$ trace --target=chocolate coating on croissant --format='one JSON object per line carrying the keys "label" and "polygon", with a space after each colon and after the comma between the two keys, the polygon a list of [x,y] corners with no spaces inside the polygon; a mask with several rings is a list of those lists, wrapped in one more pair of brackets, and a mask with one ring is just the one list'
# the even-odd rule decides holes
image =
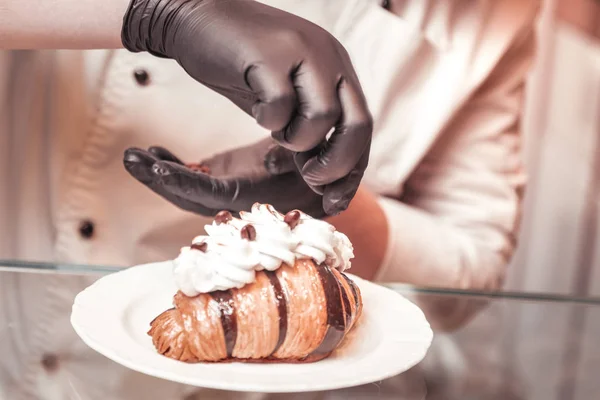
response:
{"label": "chocolate coating on croissant", "polygon": [[354,316],[355,319],[359,317],[361,309],[361,303],[360,292],[356,285],[346,274],[342,273],[341,274],[342,276],[349,286],[351,290],[355,303],[355,307],[357,311]]}
{"label": "chocolate coating on croissant", "polygon": [[318,356],[331,353],[343,339],[345,332],[346,324],[344,312],[344,307],[342,301],[342,292],[339,283],[330,268],[324,264],[320,264],[317,268],[326,296],[327,302],[327,320],[328,328],[325,337],[319,346],[311,355]]}
{"label": "chocolate coating on croissant", "polygon": [[287,302],[283,291],[281,285],[277,276],[274,272],[269,271],[265,272],[268,277],[274,292],[275,297],[277,301],[277,305],[279,316],[279,334],[278,341],[272,353],[273,354],[280,348],[284,341],[287,334],[287,321],[288,317],[287,312]]}
{"label": "chocolate coating on croissant", "polygon": [[226,349],[228,357],[232,356],[237,336],[237,321],[235,303],[232,298],[232,295],[230,291],[218,291],[211,293],[211,295],[218,305],[223,331],[224,333]]}

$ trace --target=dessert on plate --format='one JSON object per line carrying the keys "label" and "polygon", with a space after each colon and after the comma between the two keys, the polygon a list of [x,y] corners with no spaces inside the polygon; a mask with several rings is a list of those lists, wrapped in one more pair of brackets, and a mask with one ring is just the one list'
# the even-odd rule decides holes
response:
{"label": "dessert on plate", "polygon": [[220,212],[211,225],[205,227],[207,235],[195,238],[191,246],[183,248],[174,262],[174,278],[179,291],[174,295],[174,307],[162,313],[151,322],[150,335],[158,352],[168,357],[185,362],[313,362],[325,358],[337,348],[361,315],[362,301],[359,288],[343,273],[349,266],[354,251],[348,238],[325,221],[315,219],[297,210],[282,214],[269,205],[256,203],[250,212],[240,212],[240,219],[225,211]]}

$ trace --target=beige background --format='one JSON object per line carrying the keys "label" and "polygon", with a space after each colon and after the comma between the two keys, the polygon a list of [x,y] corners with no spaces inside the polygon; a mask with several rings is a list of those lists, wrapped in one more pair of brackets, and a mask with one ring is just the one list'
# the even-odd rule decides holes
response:
{"label": "beige background", "polygon": [[540,20],[539,58],[530,81],[524,125],[526,136],[526,158],[530,177],[526,200],[525,217],[522,227],[521,245],[512,265],[507,286],[508,290],[548,291],[565,294],[600,295],[600,260],[597,255],[599,238],[597,231],[600,215],[597,209],[599,197],[600,157],[600,41],[600,2],[593,0],[548,0]]}

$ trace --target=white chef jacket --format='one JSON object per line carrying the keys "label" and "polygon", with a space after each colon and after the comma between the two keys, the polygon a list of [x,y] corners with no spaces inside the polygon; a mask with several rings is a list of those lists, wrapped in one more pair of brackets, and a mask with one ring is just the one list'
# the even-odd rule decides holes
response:
{"label": "white chef jacket", "polygon": [[[513,252],[524,176],[521,161],[519,124],[524,81],[533,53],[533,21],[539,3],[534,0],[459,0],[451,2],[408,0],[393,15],[372,0],[267,0],[268,3],[310,19],[335,35],[347,47],[362,83],[375,123],[370,162],[363,183],[379,196],[389,224],[389,245],[377,279],[429,285],[494,289],[502,283],[508,259]],[[175,257],[180,247],[201,232],[206,219],[178,210],[130,177],[121,166],[125,147],[163,145],[190,162],[233,147],[248,144],[269,134],[227,100],[194,81],[173,61],[122,51],[17,51],[0,53],[0,225],[2,229],[0,257],[125,266]],[[0,398],[160,399],[182,397],[187,388],[126,371],[85,348],[70,329],[68,319],[73,298],[92,278],[2,273],[0,277],[0,321],[11,321],[12,326],[0,333]]]}

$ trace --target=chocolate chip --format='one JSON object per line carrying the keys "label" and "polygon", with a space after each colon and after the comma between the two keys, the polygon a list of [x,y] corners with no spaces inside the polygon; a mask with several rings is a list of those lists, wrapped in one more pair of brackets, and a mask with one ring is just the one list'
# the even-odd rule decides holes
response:
{"label": "chocolate chip", "polygon": [[252,241],[256,239],[256,230],[253,225],[249,224],[243,227],[240,231],[240,232],[242,239],[244,239]]}
{"label": "chocolate chip", "polygon": [[232,220],[233,218],[232,214],[228,211],[224,210],[218,213],[215,217],[214,221],[219,225],[225,223]]}
{"label": "chocolate chip", "polygon": [[294,229],[297,225],[299,221],[301,216],[299,211],[297,210],[293,210],[286,213],[286,214],[284,218],[284,222],[288,224],[290,228],[290,229]]}
{"label": "chocolate chip", "polygon": [[207,248],[207,243],[205,242],[201,242],[197,243],[193,243],[191,246],[191,249],[198,250],[202,252],[206,252]]}

